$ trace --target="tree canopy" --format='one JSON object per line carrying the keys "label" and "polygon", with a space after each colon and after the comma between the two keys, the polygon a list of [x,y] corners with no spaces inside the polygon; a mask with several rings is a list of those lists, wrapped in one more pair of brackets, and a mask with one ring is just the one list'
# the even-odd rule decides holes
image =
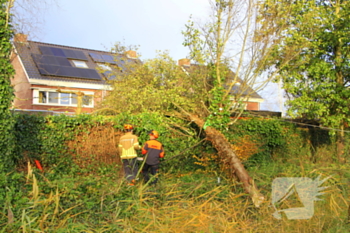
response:
{"label": "tree canopy", "polygon": [[[294,117],[301,116],[319,120],[326,126],[344,130],[344,124],[349,122],[350,109],[348,100],[350,96],[349,88],[350,60],[350,16],[350,2],[341,0],[323,0],[301,1],[268,0],[261,4],[261,21],[263,26],[261,31],[262,35],[272,30],[276,31],[276,43],[270,58],[264,62],[266,69],[273,67],[280,70],[278,78],[283,79],[283,87],[290,97],[287,103],[289,107],[289,114]],[[341,133],[339,140],[345,136]]]}

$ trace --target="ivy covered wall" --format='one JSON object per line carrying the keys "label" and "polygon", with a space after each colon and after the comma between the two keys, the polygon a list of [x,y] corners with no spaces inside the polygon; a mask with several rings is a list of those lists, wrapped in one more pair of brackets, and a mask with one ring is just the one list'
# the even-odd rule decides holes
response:
{"label": "ivy covered wall", "polygon": [[14,167],[14,132],[13,128],[14,124],[14,120],[10,111],[11,103],[14,97],[13,88],[11,87],[11,83],[10,79],[14,76],[14,70],[10,62],[10,57],[12,46],[10,40],[13,34],[11,28],[9,13],[8,14],[6,5],[8,1],[6,0],[0,0],[0,170],[9,170]]}

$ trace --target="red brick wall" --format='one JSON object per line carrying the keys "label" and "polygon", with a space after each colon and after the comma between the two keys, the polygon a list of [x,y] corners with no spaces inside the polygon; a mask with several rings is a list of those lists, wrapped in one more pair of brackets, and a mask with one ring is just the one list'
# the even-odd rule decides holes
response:
{"label": "red brick wall", "polygon": [[246,110],[260,110],[260,104],[257,102],[247,102]]}
{"label": "red brick wall", "polygon": [[[59,112],[64,112],[75,113],[76,109],[75,107],[63,106],[59,106],[41,105],[33,105],[32,109],[35,110],[43,110]],[[83,108],[82,111],[84,113],[91,113],[93,109],[94,108]]]}
{"label": "red brick wall", "polygon": [[13,102],[13,104],[14,108],[19,109],[31,109],[32,107],[32,91],[30,88],[31,86],[27,79],[26,75],[20,62],[17,55],[13,54],[12,60],[12,64],[16,72],[14,77],[15,78],[11,79],[11,83],[14,87],[15,92],[15,96],[16,96]]}

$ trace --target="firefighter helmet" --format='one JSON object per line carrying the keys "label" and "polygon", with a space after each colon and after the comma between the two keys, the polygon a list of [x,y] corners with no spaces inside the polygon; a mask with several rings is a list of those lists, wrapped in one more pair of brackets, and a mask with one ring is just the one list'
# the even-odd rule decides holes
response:
{"label": "firefighter helmet", "polygon": [[133,126],[129,124],[125,124],[124,127],[125,130],[132,130],[133,128]]}
{"label": "firefighter helmet", "polygon": [[153,130],[151,130],[150,132],[149,130],[149,135],[154,136],[156,138],[160,137],[159,136],[159,133],[157,131]]}

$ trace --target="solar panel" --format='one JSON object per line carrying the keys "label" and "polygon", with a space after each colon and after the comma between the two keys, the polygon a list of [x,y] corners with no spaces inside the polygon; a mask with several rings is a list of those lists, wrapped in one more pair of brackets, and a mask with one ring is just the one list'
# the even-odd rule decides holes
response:
{"label": "solar panel", "polygon": [[114,61],[113,57],[111,55],[107,55],[103,54],[102,57],[105,62],[110,62]]}
{"label": "solar panel", "polygon": [[101,78],[99,74],[93,69],[84,69],[72,67],[66,67],[51,65],[44,64],[40,64],[39,67],[39,72],[43,75],[49,75],[56,76],[69,77],[80,78],[84,79],[97,80],[101,80]]}
{"label": "solar panel", "polygon": [[81,60],[85,60],[87,61],[88,59],[82,51],[74,50],[64,49],[64,52],[67,58],[69,58]]}
{"label": "solar panel", "polygon": [[68,58],[81,60],[85,60],[87,61],[88,59],[84,53],[84,52],[77,50],[68,49],[62,48],[53,47],[43,46],[39,46],[39,48],[42,54],[45,55],[52,55],[58,57],[63,57]]}
{"label": "solar panel", "polygon": [[44,64],[40,64],[38,67],[40,74],[47,75],[55,75],[59,73],[59,68],[61,67],[57,66],[50,65]]}
{"label": "solar panel", "polygon": [[100,76],[96,70],[92,69],[80,69],[80,75],[87,78],[92,79],[96,79],[100,80],[101,79]]}
{"label": "solar panel", "polygon": [[89,53],[89,54],[93,60],[93,61],[98,62],[114,64],[117,64],[115,60],[114,61],[114,56],[106,54]]}
{"label": "solar panel", "polygon": [[71,67],[72,66],[70,62],[69,63],[68,59],[59,57],[56,57],[56,60],[59,65],[63,66],[67,66]]}
{"label": "solar panel", "polygon": [[67,58],[74,58],[75,57],[74,50],[68,50],[66,49],[65,48],[64,53]]}
{"label": "solar panel", "polygon": [[45,46],[38,46],[42,54],[47,55],[53,55],[53,54],[50,48]]}
{"label": "solar panel", "polygon": [[59,57],[47,55],[33,54],[32,53],[33,60],[34,58],[35,63],[40,64],[54,65],[63,66],[72,66],[68,60],[69,59],[67,59],[63,57]]}
{"label": "solar panel", "polygon": [[63,50],[60,48],[51,47],[50,49],[51,49],[53,55],[56,56],[62,57],[66,57]]}
{"label": "solar panel", "polygon": [[93,53],[89,53],[89,54],[93,60],[93,61],[98,62],[104,62],[104,60],[100,54]]}

